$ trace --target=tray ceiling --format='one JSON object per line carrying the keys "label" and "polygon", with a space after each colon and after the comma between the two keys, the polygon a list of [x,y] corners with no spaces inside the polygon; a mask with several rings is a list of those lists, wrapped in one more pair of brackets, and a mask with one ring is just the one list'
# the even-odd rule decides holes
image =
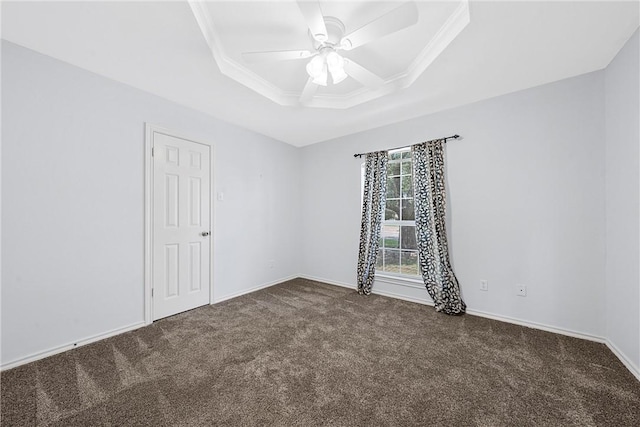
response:
{"label": "tray ceiling", "polygon": [[[201,30],[222,73],[280,105],[297,106],[309,76],[305,69],[309,59],[251,62],[242,57],[243,52],[290,50],[315,50],[304,17],[295,1],[267,2],[202,2],[193,0],[189,2]],[[351,59],[383,79],[383,85],[368,87],[351,78],[339,83],[320,86],[311,100],[305,103],[304,107],[348,108],[411,86],[416,80],[470,21],[468,0],[416,2],[417,23],[346,52],[340,51],[347,61]],[[322,15],[338,18],[345,26],[345,35],[360,28],[404,4],[399,2],[351,2],[319,1]]]}

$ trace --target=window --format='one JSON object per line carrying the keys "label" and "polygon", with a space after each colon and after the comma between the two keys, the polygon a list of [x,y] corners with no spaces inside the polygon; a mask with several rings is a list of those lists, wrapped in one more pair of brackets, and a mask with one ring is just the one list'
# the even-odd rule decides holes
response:
{"label": "window", "polygon": [[414,277],[420,275],[415,229],[415,223],[413,194],[411,152],[409,148],[390,152],[387,173],[387,192],[386,209],[381,231],[381,235],[377,260],[376,271],[381,273]]}

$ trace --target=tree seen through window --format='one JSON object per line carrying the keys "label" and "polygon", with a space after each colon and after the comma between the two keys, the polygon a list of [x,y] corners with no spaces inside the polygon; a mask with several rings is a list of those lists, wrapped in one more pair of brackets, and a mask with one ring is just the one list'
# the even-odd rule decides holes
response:
{"label": "tree seen through window", "polygon": [[419,268],[415,229],[415,224],[412,177],[411,154],[409,149],[390,151],[387,175],[387,196],[385,216],[382,226],[381,235],[376,268],[378,272],[415,276],[420,275]]}

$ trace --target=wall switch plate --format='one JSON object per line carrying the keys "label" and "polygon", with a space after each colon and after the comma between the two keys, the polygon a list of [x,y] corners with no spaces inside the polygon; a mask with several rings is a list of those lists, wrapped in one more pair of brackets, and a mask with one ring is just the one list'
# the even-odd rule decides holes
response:
{"label": "wall switch plate", "polygon": [[217,195],[217,200],[219,201],[223,201],[224,199],[224,193],[222,192],[218,192]]}
{"label": "wall switch plate", "polygon": [[268,267],[269,269],[273,269],[275,264],[275,260],[269,260],[268,263]]}
{"label": "wall switch plate", "polygon": [[486,280],[481,280],[480,283],[480,290],[484,291],[488,291],[488,281]]}
{"label": "wall switch plate", "polygon": [[516,287],[516,295],[519,296],[526,297],[526,285],[522,284],[517,284]]}

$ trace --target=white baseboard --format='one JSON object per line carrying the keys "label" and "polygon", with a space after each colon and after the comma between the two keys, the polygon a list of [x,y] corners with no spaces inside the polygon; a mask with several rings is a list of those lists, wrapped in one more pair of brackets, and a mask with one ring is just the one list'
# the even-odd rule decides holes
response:
{"label": "white baseboard", "polygon": [[225,301],[269,287],[300,277],[302,277],[298,275],[294,275],[282,278],[266,283],[244,290],[231,294],[217,298],[216,298],[214,294],[214,304],[216,304]]}
{"label": "white baseboard", "polygon": [[[606,344],[612,352],[639,381],[640,379],[640,371],[615,345],[605,338],[590,334],[544,324],[510,317],[473,309],[467,308],[466,313],[472,315],[541,330],[563,335],[596,342]],[[373,294],[394,298],[425,305],[434,306],[433,302],[426,297],[422,299],[386,291],[379,291],[374,288],[372,291]],[[301,278],[353,289],[357,289],[356,285],[302,274]]]}
{"label": "white baseboard", "polygon": [[[372,294],[384,296],[416,303],[433,306],[433,302],[429,299],[420,299],[408,296],[387,291],[381,291],[374,288],[372,290]],[[306,275],[302,275],[298,277],[305,279],[311,280],[332,285],[343,287],[355,290],[358,288],[355,284],[348,284],[343,282],[339,282],[327,279]]]}
{"label": "white baseboard", "polygon": [[331,280],[308,275],[300,275],[297,277],[304,279],[315,281],[323,283],[342,287],[349,288],[355,290],[357,290],[357,286],[354,284],[348,284],[343,282],[339,282]]}
{"label": "white baseboard", "polygon": [[629,371],[635,376],[638,381],[640,381],[640,369],[630,360],[628,358],[614,343],[607,339],[605,343],[610,350],[616,355]]}
{"label": "white baseboard", "polygon": [[[7,370],[73,349],[101,340],[108,338],[146,326],[145,322],[142,321],[137,323],[96,335],[67,344],[33,354],[5,363],[0,364],[0,371]],[[265,288],[299,277],[297,274],[289,277],[283,278],[242,291],[216,299],[215,303],[221,302],[230,299]]]}
{"label": "white baseboard", "polygon": [[[640,382],[640,370],[617,346],[607,339],[589,334],[529,321],[467,308],[467,314],[546,331],[559,334],[606,344],[613,353]],[[73,343],[63,345],[14,360],[0,365],[0,371],[7,370],[76,348],[145,326],[145,321],[137,323],[83,339]],[[357,285],[306,275],[294,275],[263,284],[216,299],[214,304],[228,300],[285,282],[299,277],[305,279],[356,290]],[[435,304],[429,299],[420,299],[387,291],[378,291],[374,289],[372,293],[374,294],[431,306]]]}
{"label": "white baseboard", "polygon": [[410,296],[400,294],[389,291],[385,291],[372,289],[372,293],[378,295],[406,301],[421,304],[430,306],[434,306],[434,302],[430,300],[417,298]]}
{"label": "white baseboard", "polygon": [[605,343],[605,338],[598,336],[586,333],[535,322],[496,314],[467,308],[466,313],[472,315],[487,318],[504,322],[518,325],[554,333],[567,336],[583,339],[600,343]]}
{"label": "white baseboard", "polygon": [[32,354],[0,365],[0,371],[7,370],[51,356],[101,340],[117,335],[137,329],[146,325],[143,321],[137,323],[98,334],[79,340],[75,342],[63,345],[57,347]]}
{"label": "white baseboard", "polygon": [[[525,320],[515,318],[473,309],[467,308],[466,313],[472,315],[510,323],[541,330],[602,343],[606,342],[605,338],[585,333]],[[425,305],[434,306],[433,302],[426,294],[425,289],[425,299],[400,294],[388,291],[375,290],[375,286],[372,290],[373,294],[394,298]],[[356,289],[356,285],[343,283],[310,276],[300,276],[303,278],[316,281],[348,288]]]}
{"label": "white baseboard", "polygon": [[[146,326],[145,322],[142,321],[131,325],[115,329],[70,343],[36,353],[5,363],[0,364],[0,371],[7,370],[73,349],[101,340],[108,338]],[[299,277],[298,274],[267,283],[242,291],[216,299],[215,303],[221,302],[230,299],[265,288]]]}

